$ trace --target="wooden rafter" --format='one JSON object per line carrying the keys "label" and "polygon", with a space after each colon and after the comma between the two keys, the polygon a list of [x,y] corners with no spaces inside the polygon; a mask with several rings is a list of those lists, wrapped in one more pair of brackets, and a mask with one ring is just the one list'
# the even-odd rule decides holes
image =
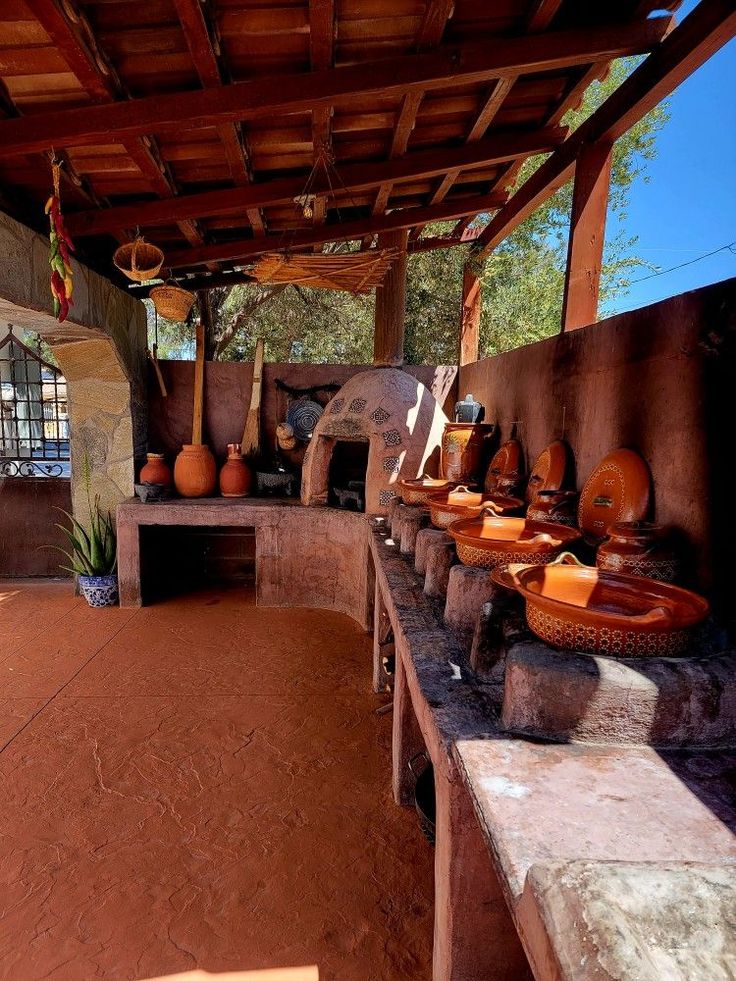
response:
{"label": "wooden rafter", "polygon": [[702,0],[691,13],[662,42],[658,47],[580,127],[565,141],[519,189],[490,221],[477,243],[476,258],[483,259],[542,203],[572,176],[577,157],[585,145],[596,143],[613,143],[666,97],[683,81],[736,34],[736,8],[731,0]]}
{"label": "wooden rafter", "polygon": [[7,158],[53,147],[86,146],[138,136],[150,132],[170,132],[180,130],[184,119],[189,129],[213,127],[222,123],[311,110],[318,105],[349,105],[359,93],[403,94],[410,91],[437,90],[509,76],[555,70],[652,50],[666,33],[671,18],[652,18],[623,32],[609,26],[547,33],[543,35],[505,39],[491,45],[484,43],[446,46],[433,51],[370,63],[344,65],[322,72],[290,73],[199,91],[163,94],[116,103],[42,113],[0,122],[0,150]]}
{"label": "wooden rafter", "polygon": [[[237,213],[247,209],[262,208],[288,203],[303,190],[305,177],[300,176],[279,179],[236,189],[218,190],[180,196],[170,201],[156,201],[69,214],[66,223],[74,235],[102,234],[117,228],[137,224],[144,228],[169,224],[174,221]],[[491,140],[445,150],[428,150],[416,151],[397,160],[344,165],[340,170],[342,193],[354,193],[370,189],[389,181],[395,183],[431,178],[444,172],[449,163],[468,169],[490,166],[530,154],[549,151],[563,142],[566,131],[557,127],[526,134],[499,131]],[[322,179],[315,182],[313,191],[320,196],[330,190]]]}
{"label": "wooden rafter", "polygon": [[[431,50],[439,45],[454,8],[454,0],[429,0],[417,38],[416,51],[421,52]],[[411,135],[414,128],[424,92],[417,91],[407,93],[402,100],[395,127],[389,157],[393,159],[406,153]],[[379,189],[373,207],[373,215],[385,213],[392,189],[391,183],[384,183]],[[362,245],[365,250],[370,244],[372,238],[365,238]]]}
{"label": "wooden rafter", "polygon": [[[516,77],[499,78],[490,88],[483,105],[466,137],[466,142],[473,142],[483,138],[516,82]],[[548,28],[561,6],[562,0],[534,0],[528,14],[525,28],[528,33],[542,32]],[[430,200],[431,204],[440,203],[450,190],[459,176],[461,170],[452,170],[447,173],[434,192]]]}
{"label": "wooden rafter", "polygon": [[[366,235],[412,228],[415,224],[451,220],[467,214],[476,214],[495,211],[501,203],[496,195],[476,195],[446,202],[432,208],[406,208],[394,211],[387,215],[371,217],[326,225],[293,234],[289,240],[289,248],[293,250],[310,247],[319,243],[348,241],[361,239]],[[167,257],[167,264],[174,268],[184,268],[212,262],[241,259],[271,251],[278,242],[267,239],[250,239],[220,243],[172,252]]]}
{"label": "wooden rafter", "polygon": [[[205,0],[174,0],[174,4],[185,39],[202,86],[206,89],[219,88],[226,79],[222,70],[219,58],[219,41],[209,33],[208,23],[214,22]],[[221,140],[232,179],[237,186],[250,184],[251,176],[242,136],[238,123],[223,123],[216,128]],[[264,218],[257,209],[247,211],[247,215],[255,235],[265,234]]]}
{"label": "wooden rafter", "polygon": [[[63,9],[52,0],[28,0],[28,5],[36,18],[57,47],[70,69],[93,101],[100,106],[125,105],[118,99],[125,99],[127,94],[114,68],[97,41],[88,19],[72,0],[66,0]],[[144,176],[152,185],[157,194],[170,199],[177,194],[176,186],[152,136],[140,132],[122,140],[127,153]],[[202,245],[202,235],[193,220],[180,223],[180,230],[191,245]]]}

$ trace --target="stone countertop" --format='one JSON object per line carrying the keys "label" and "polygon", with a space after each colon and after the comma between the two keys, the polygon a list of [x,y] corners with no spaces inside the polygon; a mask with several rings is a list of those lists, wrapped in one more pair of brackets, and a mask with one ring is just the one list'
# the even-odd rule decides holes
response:
{"label": "stone countertop", "polygon": [[707,752],[657,751],[648,747],[540,744],[517,739],[464,739],[455,744],[455,754],[480,822],[514,904],[519,901],[529,869],[536,864],[564,860],[635,862],[689,862],[725,865],[736,864],[736,797],[733,790],[736,773],[736,752]]}
{"label": "stone countertop", "polygon": [[736,908],[736,869],[703,865],[579,862],[535,866],[530,870],[523,903],[532,902],[537,912],[533,929],[527,933],[537,976],[575,981],[592,978],[634,981],[726,981],[734,977]]}

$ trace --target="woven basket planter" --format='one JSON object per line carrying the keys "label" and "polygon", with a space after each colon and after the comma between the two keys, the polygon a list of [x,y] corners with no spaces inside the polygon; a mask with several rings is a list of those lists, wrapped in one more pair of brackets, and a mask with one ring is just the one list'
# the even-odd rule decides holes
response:
{"label": "woven basket planter", "polygon": [[155,278],[160,271],[164,258],[163,252],[156,246],[146,242],[140,235],[131,243],[124,244],[117,249],[113,255],[113,261],[115,265],[125,276],[133,281],[142,282]]}
{"label": "woven basket planter", "polygon": [[176,285],[168,283],[151,289],[149,295],[158,314],[166,319],[174,321],[185,321],[195,300],[195,294]]}

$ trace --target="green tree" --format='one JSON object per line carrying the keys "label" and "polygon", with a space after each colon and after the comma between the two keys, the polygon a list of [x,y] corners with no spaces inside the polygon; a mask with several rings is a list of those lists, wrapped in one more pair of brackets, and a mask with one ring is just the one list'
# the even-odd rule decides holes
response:
{"label": "green tree", "polygon": [[[253,284],[211,291],[216,337],[216,357],[232,360],[251,360],[257,336],[265,337],[266,359],[273,361],[367,363],[372,355],[374,297],[291,286],[285,288]],[[551,336],[559,331],[572,183],[560,189],[502,243],[488,259],[483,272],[483,303],[481,325],[481,355],[487,356]],[[455,362],[463,267],[470,253],[466,246],[410,255],[408,264],[405,360],[411,363],[451,363]],[[668,119],[667,107],[660,105],[616,142],[613,159],[608,227],[624,228],[631,187],[637,180],[647,180],[646,164],[656,153],[656,136]],[[606,313],[627,288],[632,271],[645,264],[635,251],[636,239],[619,232],[606,235],[601,287],[601,312]],[[625,59],[613,64],[607,78],[590,86],[580,107],[567,114],[563,122],[573,130],[610,95],[637,63],[637,59]],[[191,355],[193,329],[159,322],[160,356]],[[541,156],[526,160],[515,183],[522,184],[545,159]],[[425,234],[447,233],[453,223],[430,226]],[[480,215],[475,223],[485,224],[489,216]]]}

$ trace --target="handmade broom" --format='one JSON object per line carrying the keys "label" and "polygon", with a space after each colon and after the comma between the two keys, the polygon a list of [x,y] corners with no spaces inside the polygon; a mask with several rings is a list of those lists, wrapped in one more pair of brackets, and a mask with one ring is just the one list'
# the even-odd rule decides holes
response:
{"label": "handmade broom", "polygon": [[256,344],[250,405],[246,418],[242,441],[242,456],[247,457],[254,457],[258,455],[260,447],[260,414],[264,349],[264,338],[259,338]]}

